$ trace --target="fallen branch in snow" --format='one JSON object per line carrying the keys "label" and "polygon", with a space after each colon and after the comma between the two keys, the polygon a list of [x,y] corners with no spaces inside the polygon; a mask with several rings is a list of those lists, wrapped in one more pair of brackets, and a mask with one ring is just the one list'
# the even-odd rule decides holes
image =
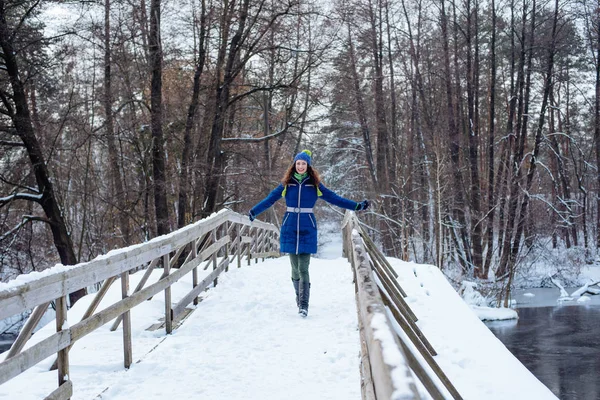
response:
{"label": "fallen branch in snow", "polygon": [[574,297],[579,297],[586,293],[589,286],[589,283],[586,283],[586,284],[571,294],[571,297],[576,298]]}
{"label": "fallen branch in snow", "polygon": [[588,293],[592,295],[596,295],[600,294],[600,289],[593,288],[589,288],[588,286],[587,293]]}
{"label": "fallen branch in snow", "polygon": [[556,285],[559,289],[560,291],[560,295],[558,299],[560,301],[565,301],[572,300],[572,299],[561,284],[551,276],[549,276],[552,283]]}
{"label": "fallen branch in snow", "polygon": [[590,286],[599,285],[600,281],[599,281],[591,283],[587,283],[579,289],[572,293],[570,297],[579,297],[586,293],[588,293],[594,295],[600,294],[600,289],[596,289],[588,287]]}

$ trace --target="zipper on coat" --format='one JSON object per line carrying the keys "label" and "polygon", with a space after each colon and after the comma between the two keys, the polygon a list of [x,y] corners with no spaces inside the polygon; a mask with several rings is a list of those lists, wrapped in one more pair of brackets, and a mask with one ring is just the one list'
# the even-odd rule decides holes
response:
{"label": "zipper on coat", "polygon": [[286,213],[286,215],[281,226],[283,227],[284,226],[286,222],[289,217],[290,213]]}
{"label": "zipper on coat", "polygon": [[[297,233],[296,250],[296,254],[300,254],[298,253],[299,249],[299,239],[300,217],[301,213],[299,211],[297,214]],[[298,199],[297,208],[300,208],[301,191],[302,187],[302,183],[300,182],[299,181]]]}
{"label": "zipper on coat", "polygon": [[313,226],[313,228],[317,229],[316,228],[316,225],[314,220],[313,219],[311,214],[308,214],[309,217]]}

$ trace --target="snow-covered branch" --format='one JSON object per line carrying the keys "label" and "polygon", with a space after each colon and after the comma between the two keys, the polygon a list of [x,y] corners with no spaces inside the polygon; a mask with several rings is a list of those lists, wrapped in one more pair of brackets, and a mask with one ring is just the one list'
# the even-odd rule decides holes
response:
{"label": "snow-covered branch", "polygon": [[551,276],[549,276],[552,283],[558,287],[560,291],[559,301],[560,300],[572,300],[568,293],[560,283]]}
{"label": "snow-covered branch", "polygon": [[15,200],[23,200],[38,202],[39,204],[42,198],[42,194],[17,193],[4,197],[0,198],[0,207],[1,207]]}
{"label": "snow-covered branch", "polygon": [[39,221],[47,223],[51,223],[48,219],[36,216],[28,215],[24,215],[21,221],[21,222],[11,229],[0,236],[0,241],[2,241],[14,234],[15,234],[25,225],[30,222],[35,221]]}
{"label": "snow-covered branch", "polygon": [[25,147],[23,143],[22,142],[8,141],[0,140],[0,146],[15,147]]}
{"label": "snow-covered branch", "polygon": [[226,138],[220,139],[224,142],[262,142],[276,137],[279,136],[288,131],[288,130],[291,125],[286,124],[286,127],[281,130],[269,135],[261,137],[256,138],[252,137],[244,137],[230,138]]}

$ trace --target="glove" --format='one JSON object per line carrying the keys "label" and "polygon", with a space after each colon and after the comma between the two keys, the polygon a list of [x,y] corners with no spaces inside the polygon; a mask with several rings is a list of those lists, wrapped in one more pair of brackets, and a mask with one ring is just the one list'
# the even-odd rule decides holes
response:
{"label": "glove", "polygon": [[248,217],[251,223],[256,217],[252,211],[249,211],[248,216]]}
{"label": "glove", "polygon": [[366,210],[369,206],[369,201],[367,200],[363,200],[363,201],[357,204],[356,212],[357,211],[362,211]]}

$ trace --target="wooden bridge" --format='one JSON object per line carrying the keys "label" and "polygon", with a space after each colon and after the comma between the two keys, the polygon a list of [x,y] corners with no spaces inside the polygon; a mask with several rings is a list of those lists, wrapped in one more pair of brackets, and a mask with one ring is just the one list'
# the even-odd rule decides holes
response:
{"label": "wooden bridge", "polygon": [[[34,310],[0,368],[0,384],[7,382],[53,354],[58,377],[58,388],[47,395],[46,399],[69,399],[73,393],[73,384],[69,377],[69,351],[80,339],[113,320],[112,331],[123,323],[123,367],[130,368],[132,361],[131,310],[154,296],[164,292],[164,321],[153,326],[169,334],[191,311],[188,305],[198,303],[198,296],[205,290],[218,284],[219,276],[232,267],[239,268],[256,260],[279,256],[278,227],[259,221],[250,222],[246,217],[225,209],[215,215],[172,233],[139,245],[112,251],[89,262],[74,266],[53,268],[35,279],[22,278],[0,291],[0,319]],[[461,399],[460,395],[434,359],[435,351],[416,324],[417,318],[404,299],[406,295],[398,283],[396,273],[368,236],[353,212],[347,212],[343,223],[344,253],[353,267],[361,349],[361,390],[363,399],[420,399],[424,389],[432,399]],[[67,321],[67,295],[73,291],[95,285],[99,288],[94,300],[80,321]],[[24,350],[25,343],[52,300],[56,307],[56,333]],[[118,279],[121,284],[122,299],[98,312],[97,307],[109,288]],[[176,303],[172,302],[171,287],[178,280],[191,278],[193,289]],[[129,291],[129,277],[131,273],[144,274],[136,288]],[[157,282],[148,284],[151,273],[159,267],[164,271]],[[199,281],[197,270],[210,268],[212,272]]]}

